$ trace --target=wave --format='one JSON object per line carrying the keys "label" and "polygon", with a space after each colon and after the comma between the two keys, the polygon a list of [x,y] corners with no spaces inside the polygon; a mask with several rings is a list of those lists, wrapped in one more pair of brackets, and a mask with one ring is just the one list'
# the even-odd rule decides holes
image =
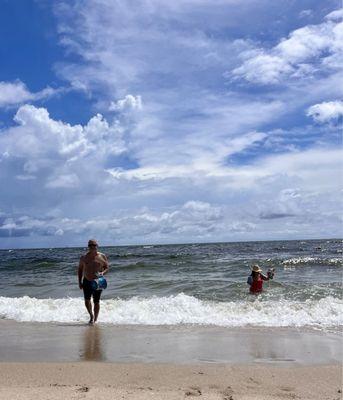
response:
{"label": "wave", "polygon": [[[269,300],[251,299],[234,302],[221,302],[203,301],[195,297],[181,293],[176,296],[143,298],[134,297],[128,300],[116,299],[102,300],[101,305],[101,322],[114,325],[178,325],[182,324],[211,325],[226,327],[253,326],[282,327],[296,327],[309,326],[321,328],[330,327],[337,327],[343,325],[343,300],[332,297],[326,297],[319,300],[307,300],[303,302],[290,300]],[[16,298],[0,297],[0,318],[20,321],[72,323],[83,322],[88,318],[82,298],[39,299],[25,296]]]}
{"label": "wave", "polygon": [[283,265],[300,265],[304,264],[313,265],[323,265],[338,266],[343,264],[343,259],[341,258],[328,258],[308,257],[294,257],[296,258],[287,259],[282,262]]}

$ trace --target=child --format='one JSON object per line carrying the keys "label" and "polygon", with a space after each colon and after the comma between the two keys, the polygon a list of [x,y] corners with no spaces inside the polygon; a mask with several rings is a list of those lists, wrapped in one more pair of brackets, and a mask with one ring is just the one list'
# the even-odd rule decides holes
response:
{"label": "child", "polygon": [[252,269],[251,275],[249,275],[247,283],[250,285],[250,293],[254,293],[254,294],[262,292],[263,288],[263,281],[268,281],[269,279],[273,279],[274,273],[274,269],[272,269],[268,270],[267,275],[268,276],[262,275],[262,271],[258,265],[254,265],[251,267],[251,271]]}

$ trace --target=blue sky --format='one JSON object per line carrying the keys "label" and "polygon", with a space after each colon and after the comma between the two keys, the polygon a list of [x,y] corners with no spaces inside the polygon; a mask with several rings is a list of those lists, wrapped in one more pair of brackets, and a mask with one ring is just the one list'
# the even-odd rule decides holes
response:
{"label": "blue sky", "polygon": [[195,0],[165,1],[161,0],[123,1],[96,0],[62,1],[29,0],[24,2],[1,1],[0,21],[0,179],[3,190],[0,199],[0,246],[4,248],[83,245],[89,237],[96,237],[103,245],[342,237],[342,89],[343,15],[339,1]]}

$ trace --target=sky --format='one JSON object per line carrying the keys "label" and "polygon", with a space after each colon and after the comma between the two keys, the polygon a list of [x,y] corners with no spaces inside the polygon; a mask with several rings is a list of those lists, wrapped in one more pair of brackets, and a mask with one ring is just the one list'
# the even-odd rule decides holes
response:
{"label": "sky", "polygon": [[342,237],[342,204],[343,30],[341,2],[334,0],[181,0],[71,0],[65,1],[31,0],[21,1],[0,0],[0,248],[83,246],[92,236],[102,245],[301,239]]}

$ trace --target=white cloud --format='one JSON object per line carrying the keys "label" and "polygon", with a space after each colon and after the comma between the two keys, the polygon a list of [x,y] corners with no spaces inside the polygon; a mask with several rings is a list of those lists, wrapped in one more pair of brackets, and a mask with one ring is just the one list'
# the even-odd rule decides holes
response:
{"label": "white cloud", "polygon": [[[111,168],[107,170],[115,179],[133,181],[162,181],[169,178],[182,178],[197,176],[201,173],[203,177],[210,176],[221,176],[226,174],[225,164],[230,157],[235,154],[252,147],[265,138],[266,134],[259,132],[249,132],[234,138],[223,138],[221,142],[217,142],[209,143],[207,138],[199,135],[190,136],[174,145],[167,143],[147,149],[142,148],[137,151],[136,155],[137,159],[142,160],[142,166],[127,170],[120,168]],[[181,155],[173,156],[173,151],[181,151]],[[171,151],[169,158],[165,156]]]}
{"label": "white cloud", "polygon": [[129,94],[124,97],[126,98],[121,99],[116,102],[111,102],[109,109],[111,111],[116,111],[137,110],[141,110],[142,108],[142,103],[141,96],[134,96]]}
{"label": "white cloud", "polygon": [[[7,155],[7,157],[12,156],[27,158],[23,168],[27,172],[33,172],[35,169],[35,158],[48,157],[52,160],[55,159],[60,159],[64,162],[70,162],[85,157],[93,155],[100,158],[107,154],[119,154],[125,150],[125,145],[122,139],[122,131],[115,121],[111,126],[100,113],[91,118],[86,126],[76,125],[73,126],[67,123],[51,119],[48,112],[45,108],[37,108],[32,105],[24,105],[19,108],[14,118],[18,125],[5,131],[0,139],[2,147]],[[20,136],[24,136],[26,140],[20,140]]]}
{"label": "white cloud", "polygon": [[[249,58],[239,67],[233,70],[233,74],[236,76],[243,77],[248,81],[264,84],[274,84],[279,82],[284,77],[289,75],[294,72],[294,67],[284,59],[276,55],[267,54],[262,50],[258,50],[254,52],[253,57]],[[248,54],[251,54],[250,50]]]}
{"label": "white cloud", "polygon": [[303,10],[299,13],[299,17],[302,18],[307,18],[313,16],[313,10],[309,9],[305,9]]}
{"label": "white cloud", "polygon": [[[55,67],[58,77],[85,91],[97,114],[84,124],[71,124],[53,119],[46,109],[27,105],[20,107],[15,117],[16,126],[2,129],[0,137],[0,185],[7,188],[1,195],[0,235],[5,236],[0,245],[11,246],[10,242],[38,245],[80,245],[86,236],[96,236],[103,244],[124,243],[266,239],[336,235],[340,226],[340,194],[338,186],[342,155],[334,140],[339,136],[336,125],[291,126],[295,121],[303,123],[304,110],[330,99],[340,99],[340,26],[337,13],[331,13],[323,23],[298,29],[281,41],[277,34],[289,31],[290,7],[283,4],[273,7],[266,1],[195,1],[163,2],[156,0],[139,1],[134,4],[101,0],[77,2],[60,2],[56,5],[61,41],[69,55]],[[236,67],[241,69],[237,76],[265,84],[284,82],[277,90],[254,89],[225,79],[223,73]],[[277,44],[271,49],[258,48],[252,40],[255,36]],[[296,3],[291,14],[297,19],[301,10],[310,6]],[[23,85],[22,101],[33,101],[27,88]],[[255,24],[241,25],[242,20],[253,20]],[[307,78],[312,76],[319,78],[314,82]],[[282,19],[273,18],[277,14],[283,15]]]}
{"label": "white cloud", "polygon": [[[44,217],[31,217],[27,215],[3,218],[0,222],[0,233],[3,245],[15,237],[31,237],[37,245],[37,236],[53,237],[54,243],[61,240],[70,244],[83,244],[76,238],[97,237],[102,244],[151,243],[168,243],[196,241],[273,239],[286,237],[293,238],[316,237],[327,233],[331,229],[330,236],[339,234],[340,213],[335,206],[337,199],[331,188],[317,192],[320,186],[304,188],[296,187],[282,175],[272,177],[276,181],[283,182],[277,187],[269,181],[259,180],[259,184],[250,189],[241,197],[231,189],[226,191],[226,201],[222,204],[213,204],[204,201],[190,200],[182,204],[168,207],[139,207],[133,210],[112,208],[112,215],[100,216],[98,210],[91,216],[72,218],[56,216]],[[210,190],[219,190],[211,182]],[[92,207],[89,207],[88,214],[92,214]],[[239,205],[234,200],[240,199]],[[196,195],[194,189],[191,195]]]}
{"label": "white cloud", "polygon": [[25,84],[19,81],[13,83],[9,82],[5,82],[1,81],[0,84],[0,106],[12,105],[32,99],[33,94],[29,92]]}
{"label": "white cloud", "polygon": [[320,192],[330,190],[336,192],[337,184],[342,166],[343,153],[341,149],[322,149],[316,148],[304,151],[297,151],[267,156],[245,165],[235,166],[217,164],[211,165],[210,169],[206,169],[206,165],[197,167],[185,165],[175,166],[161,165],[154,168],[143,167],[126,171],[111,171],[114,178],[120,181],[149,181],[168,186],[171,179],[178,178],[181,187],[182,179],[205,187],[209,185],[213,191],[236,191],[247,190],[253,197],[256,190],[278,190],[279,186],[290,182],[299,184],[303,190],[312,188]]}
{"label": "white cloud", "polygon": [[308,108],[307,112],[307,116],[312,117],[316,122],[323,123],[331,121],[336,121],[343,116],[343,101],[331,101],[329,102],[323,102],[319,104],[315,104]]}
{"label": "white cloud", "polygon": [[79,186],[80,182],[78,176],[75,174],[69,174],[67,175],[62,175],[58,176],[54,179],[55,178],[52,178],[47,182],[46,187],[51,188],[74,188],[78,186]]}
{"label": "white cloud", "polygon": [[[115,2],[99,1],[86,1],[81,8],[80,3],[72,7],[67,1],[56,8],[62,44],[71,52],[77,54],[81,61],[77,63],[60,63],[56,68],[57,75],[68,81],[74,86],[82,88],[91,93],[101,93],[103,107],[111,102],[110,109],[116,111],[129,108],[137,110],[141,108],[144,99],[144,113],[147,119],[156,121],[157,129],[168,131],[174,129],[169,126],[171,115],[178,121],[184,120],[188,109],[188,124],[192,122],[189,115],[193,114],[195,119],[202,114],[203,124],[206,117],[209,126],[215,122],[211,117],[211,95],[213,82],[224,84],[223,74],[227,66],[228,59],[232,59],[240,52],[247,47],[244,41],[218,37],[206,31],[224,29],[238,23],[234,15],[246,14],[253,5],[256,9],[256,0],[246,1],[243,8],[237,7],[238,1],[222,2],[197,2],[195,14],[193,9],[194,3],[189,1],[182,1],[172,5],[167,2],[142,0],[135,5],[127,4],[123,8]],[[149,125],[147,131],[153,131]],[[113,102],[113,97],[120,100]]]}
{"label": "white cloud", "polygon": [[64,238],[79,235],[86,237],[97,237],[102,244],[113,244],[113,237],[117,243],[126,243],[130,241],[145,243],[159,242],[164,243],[179,241],[186,242],[190,239],[204,241],[213,240],[213,235],[220,234],[225,230],[227,235],[243,234],[247,232],[253,232],[256,226],[252,222],[242,221],[238,218],[228,218],[222,207],[204,202],[191,200],[184,204],[167,209],[157,210],[150,209],[146,207],[138,209],[135,213],[129,212],[124,215],[120,215],[104,218],[98,217],[86,219],[68,218],[45,218],[41,217],[35,218],[27,216],[5,218],[0,225],[0,235],[2,239],[14,237],[23,237],[52,236],[55,240],[59,240],[56,236]]}
{"label": "white cloud", "polygon": [[270,49],[263,49],[259,48],[242,52],[240,56],[244,61],[241,65],[232,70],[233,77],[237,78],[242,78],[252,83],[263,84],[275,84],[283,82],[286,78],[312,77],[319,73],[342,67],[343,53],[343,47],[342,43],[343,33],[343,22],[338,18],[342,15],[339,9],[327,15],[323,23],[316,25],[309,25],[292,31],[287,38],[282,39],[277,45]]}
{"label": "white cloud", "polygon": [[335,10],[329,13],[326,17],[326,19],[333,20],[342,20],[343,16],[343,9],[341,8],[336,10]]}
{"label": "white cloud", "polygon": [[25,84],[19,80],[11,82],[0,81],[0,107],[6,107],[15,106],[19,104],[24,103],[28,101],[34,101],[39,100],[50,97],[61,91],[48,87],[38,92],[34,93],[30,92]]}
{"label": "white cloud", "polygon": [[73,125],[52,119],[45,108],[37,108],[31,105],[24,105],[19,108],[14,118],[18,125],[2,131],[0,138],[0,162],[1,166],[0,181],[3,186],[6,182],[7,189],[6,193],[2,198],[2,203],[7,209],[20,198],[25,203],[27,208],[43,207],[49,209],[63,200],[58,195],[56,198],[56,192],[70,191],[72,195],[91,193],[97,191],[100,186],[104,190],[108,176],[104,169],[108,164],[126,151],[125,136],[125,128],[116,121],[109,122],[99,114],[91,118],[86,125]]}

